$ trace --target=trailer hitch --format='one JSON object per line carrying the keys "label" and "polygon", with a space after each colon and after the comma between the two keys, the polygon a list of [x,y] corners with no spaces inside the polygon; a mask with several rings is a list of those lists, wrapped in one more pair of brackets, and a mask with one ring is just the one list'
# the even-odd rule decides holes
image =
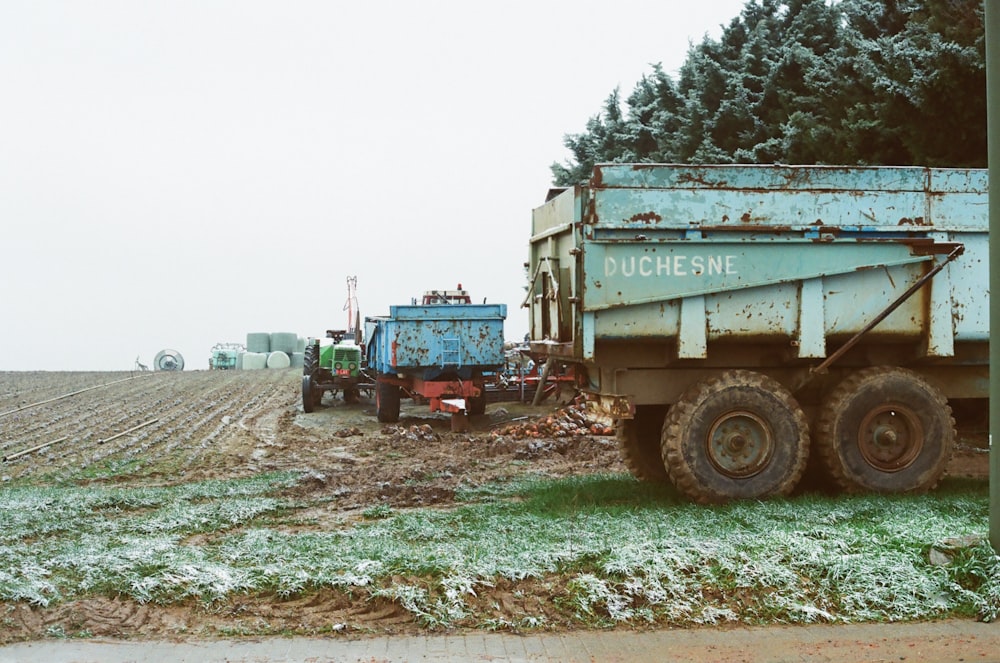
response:
{"label": "trailer hitch", "polygon": [[826,374],[829,367],[858,343],[864,335],[870,331],[887,317],[935,276],[947,265],[964,253],[964,245],[960,243],[943,243],[927,242],[918,244],[914,243],[912,247],[915,253],[922,255],[941,253],[940,249],[950,250],[944,260],[937,264],[889,305],[862,329],[822,362],[817,366],[810,368],[808,376],[798,388],[806,385],[814,376]]}

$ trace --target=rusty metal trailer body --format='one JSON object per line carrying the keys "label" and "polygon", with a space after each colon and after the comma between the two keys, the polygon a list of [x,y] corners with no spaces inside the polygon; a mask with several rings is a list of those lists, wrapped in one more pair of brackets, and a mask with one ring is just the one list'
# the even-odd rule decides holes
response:
{"label": "rusty metal trailer body", "polygon": [[431,411],[446,411],[455,414],[481,414],[485,407],[483,372],[496,369],[504,363],[503,324],[506,314],[506,306],[502,304],[484,304],[446,303],[391,306],[388,317],[371,317],[366,319],[368,369],[376,374],[376,408],[379,421],[390,422],[398,420],[401,388],[428,399]]}
{"label": "rusty metal trailer body", "polygon": [[588,184],[555,192],[533,213],[529,268],[530,336],[534,353],[583,366],[592,406],[619,422],[619,438],[626,463],[640,479],[670,479],[692,499],[709,501],[787,493],[800,479],[811,447],[838,484],[849,490],[908,491],[934,486],[951,451],[954,425],[945,399],[986,399],[988,392],[987,174],[985,170],[768,166],[699,166],[598,164]]}

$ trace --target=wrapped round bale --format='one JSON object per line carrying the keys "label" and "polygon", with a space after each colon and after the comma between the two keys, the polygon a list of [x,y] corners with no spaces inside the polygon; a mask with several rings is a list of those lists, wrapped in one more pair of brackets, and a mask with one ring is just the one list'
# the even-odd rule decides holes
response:
{"label": "wrapped round bale", "polygon": [[294,352],[290,357],[290,367],[295,368],[303,368],[304,364],[304,352]]}
{"label": "wrapped round bale", "polygon": [[289,355],[296,351],[298,342],[298,337],[297,333],[279,332],[270,333],[270,352],[281,352]]}
{"label": "wrapped round bale", "polygon": [[243,370],[260,370],[265,368],[267,364],[268,353],[246,352],[243,359]]}
{"label": "wrapped round bale", "polygon": [[236,370],[243,370],[244,366],[244,355],[247,353],[244,351],[240,351],[237,355],[236,366]]}
{"label": "wrapped round bale", "polygon": [[304,337],[298,337],[295,352],[298,353],[304,353],[307,342],[307,339]]}
{"label": "wrapped round bale", "polygon": [[270,341],[271,333],[261,332],[256,333],[247,333],[246,349],[248,353],[267,353],[271,351]]}
{"label": "wrapped round bale", "polygon": [[290,360],[289,355],[282,351],[274,351],[267,355],[266,364],[267,368],[272,369],[282,369],[290,367]]}

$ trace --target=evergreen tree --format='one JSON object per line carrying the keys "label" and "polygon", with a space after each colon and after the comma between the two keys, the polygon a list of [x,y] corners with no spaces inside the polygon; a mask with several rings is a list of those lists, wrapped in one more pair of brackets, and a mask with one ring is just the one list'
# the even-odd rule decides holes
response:
{"label": "evergreen tree", "polygon": [[584,132],[563,138],[573,157],[569,163],[551,166],[557,184],[568,185],[587,178],[595,162],[798,163],[958,166],[986,165],[985,48],[982,5],[978,0],[787,0],[748,0],[740,15],[725,28],[718,42],[708,38],[691,49],[675,83],[657,64],[626,99],[623,113],[618,90],[607,98],[602,112],[590,119]]}

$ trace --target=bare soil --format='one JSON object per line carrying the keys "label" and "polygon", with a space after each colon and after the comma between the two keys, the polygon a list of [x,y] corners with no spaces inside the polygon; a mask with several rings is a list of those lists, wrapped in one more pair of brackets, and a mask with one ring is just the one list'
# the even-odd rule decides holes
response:
{"label": "bare soil", "polygon": [[[570,425],[538,426],[534,423],[559,411],[565,402],[533,407],[511,402],[490,404],[485,415],[470,417],[471,432],[453,433],[449,414],[429,413],[427,406],[404,400],[400,422],[386,426],[375,421],[373,400],[363,395],[360,403],[349,405],[328,395],[315,413],[303,414],[300,401],[300,374],[293,370],[228,372],[130,373],[0,373],[0,479],[161,486],[217,478],[235,478],[276,470],[293,470],[307,475],[293,490],[318,505],[295,519],[313,528],[337,527],[380,503],[396,508],[452,505],[460,486],[479,485],[530,473],[550,477],[627,471],[619,456],[615,437]],[[22,603],[0,603],[0,643],[43,637],[54,632],[100,636],[175,638],[271,633],[316,633],[337,631],[346,624],[355,633],[406,633],[420,630],[410,613],[390,602],[329,590],[291,598],[272,596],[236,597],[219,604],[148,605],[121,598],[94,597],[43,608]],[[539,580],[534,587],[498,585],[480,597],[483,606],[496,606],[497,614],[547,614],[561,588]],[[964,435],[948,472],[952,476],[985,479],[990,471],[980,435]],[[28,454],[23,451],[41,445],[49,445]]]}

